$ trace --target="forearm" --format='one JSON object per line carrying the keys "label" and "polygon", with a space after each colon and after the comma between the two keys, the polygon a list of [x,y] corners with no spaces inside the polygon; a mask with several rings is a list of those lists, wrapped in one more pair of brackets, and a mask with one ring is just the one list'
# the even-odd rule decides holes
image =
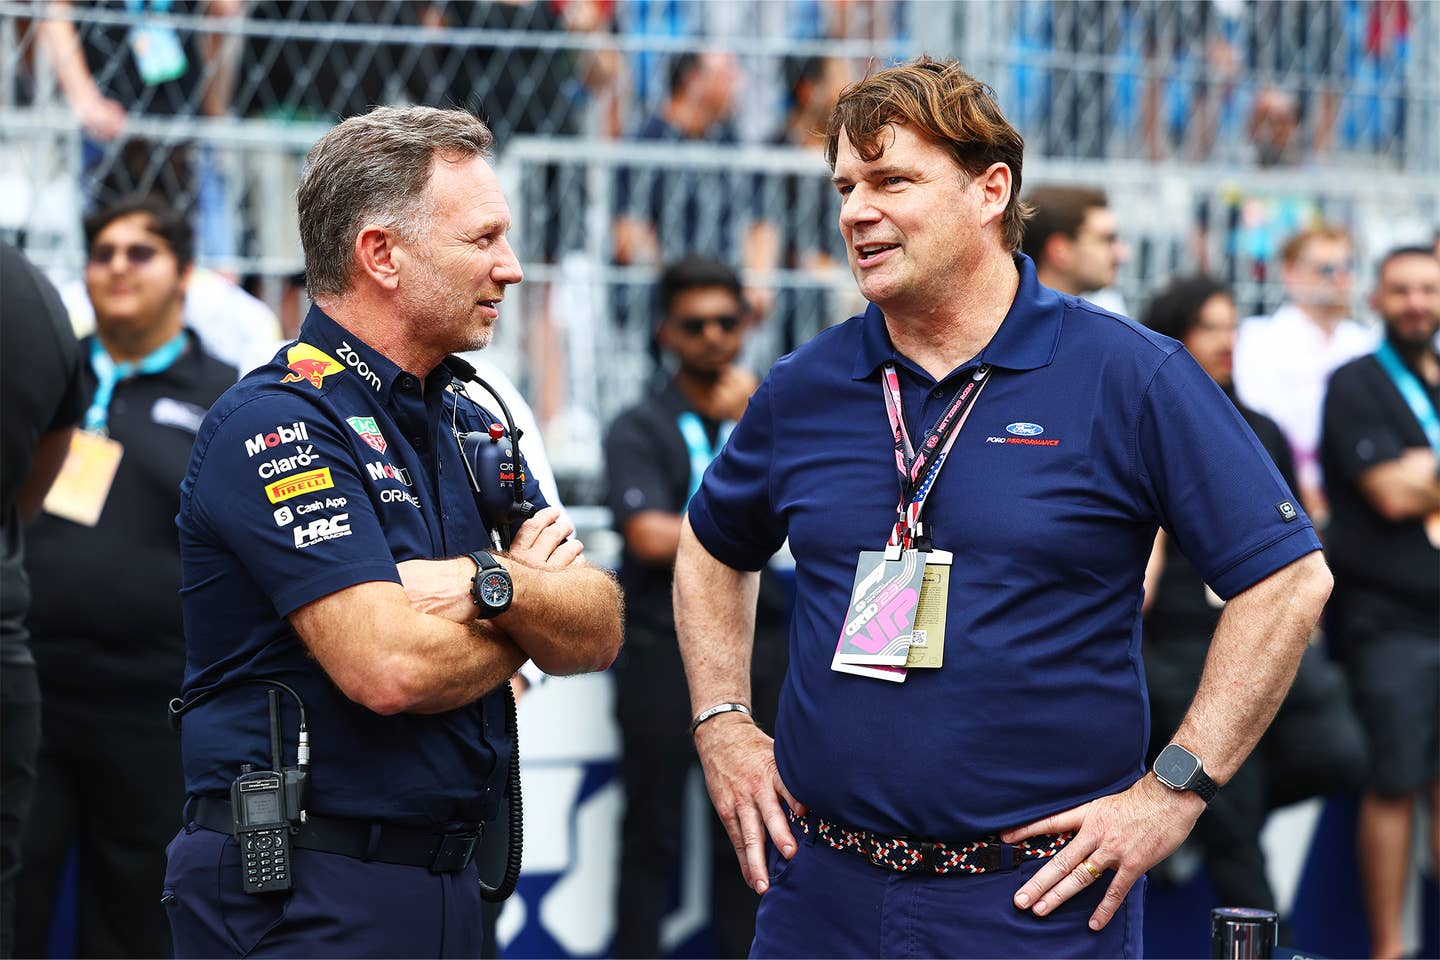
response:
{"label": "forearm", "polygon": [[414,609],[398,584],[371,581],[351,587],[309,603],[290,614],[291,624],[329,677],[348,698],[378,713],[388,715],[403,712],[435,713],[461,707],[492,691],[523,663],[527,655],[501,631],[489,624],[459,623]]}
{"label": "forearm", "polygon": [[693,713],[727,701],[751,705],[750,671],[754,640],[755,618],[760,573],[735,570],[713,557],[694,535],[687,517],[684,521],[674,575],[674,609],[679,646],[689,684]]}
{"label": "forearm", "polygon": [[[204,56],[203,109],[206,116],[222,117],[227,113],[233,98],[242,48],[242,36],[238,33],[210,33],[201,35],[200,41]],[[237,23],[244,18],[244,3],[239,0],[212,0],[208,12],[210,16],[229,19]]]}
{"label": "forearm", "polygon": [[465,626],[456,625],[442,619],[432,617],[439,628],[430,642],[420,644],[410,655],[412,673],[415,677],[415,698],[405,712],[421,714],[440,713],[459,708],[497,689],[509,679],[529,657],[515,642],[492,625],[477,621]]}
{"label": "forearm", "polygon": [[1380,515],[1393,522],[1403,522],[1426,516],[1440,509],[1440,479],[1437,475],[1437,462],[1435,453],[1426,447],[1407,450],[1400,458],[1373,466],[1359,477],[1358,482],[1361,491]]}
{"label": "forearm", "polygon": [[[100,98],[101,93],[88,67],[74,22],[67,19],[44,20],[37,25],[37,40],[51,61],[59,88],[73,108],[79,110],[86,102]],[[51,7],[54,12],[70,12],[72,4],[55,2]]]}
{"label": "forearm", "polygon": [[[512,554],[494,554],[511,576],[514,593],[508,611],[482,623],[506,636],[546,674],[560,675],[603,670],[612,662],[621,644],[623,602],[617,584],[607,572],[580,560],[561,566],[540,567]],[[475,625],[477,609],[470,592],[476,565],[468,556],[443,560],[411,560],[398,565],[408,600],[414,609],[462,625]]]}
{"label": "forearm", "polygon": [[1173,739],[1201,758],[1207,773],[1221,785],[1233,776],[1263,734],[1287,693],[1309,639],[1331,590],[1332,580],[1321,554],[1316,551],[1294,562],[1228,601],[1213,638],[1197,693]]}
{"label": "forearm", "polygon": [[514,582],[514,598],[508,611],[494,619],[494,625],[504,631],[545,673],[556,676],[604,670],[612,663],[621,646],[623,602],[618,585],[610,574],[584,561],[560,570],[538,568],[511,557],[503,558]]}

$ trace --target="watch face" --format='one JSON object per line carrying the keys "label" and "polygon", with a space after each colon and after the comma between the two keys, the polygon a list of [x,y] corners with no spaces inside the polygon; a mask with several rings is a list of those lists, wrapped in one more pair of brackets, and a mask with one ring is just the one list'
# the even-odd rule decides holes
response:
{"label": "watch face", "polygon": [[1199,759],[1180,746],[1172,744],[1164,748],[1156,759],[1154,769],[1156,776],[1168,785],[1177,788],[1185,787],[1200,767]]}
{"label": "watch face", "polygon": [[492,571],[486,574],[479,579],[477,586],[479,596],[489,606],[493,608],[503,608],[510,602],[512,593],[512,584],[508,577],[501,573]]}

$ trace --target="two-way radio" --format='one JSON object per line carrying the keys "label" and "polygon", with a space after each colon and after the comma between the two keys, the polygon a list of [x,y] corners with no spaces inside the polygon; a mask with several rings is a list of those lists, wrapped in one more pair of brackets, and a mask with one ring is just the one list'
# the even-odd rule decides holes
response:
{"label": "two-way radio", "polygon": [[241,851],[243,892],[251,894],[285,891],[293,886],[291,868],[290,823],[286,816],[284,777],[278,721],[278,690],[271,689],[268,693],[271,742],[272,770],[256,771],[251,763],[242,765],[241,774],[232,784],[231,797],[234,835]]}
{"label": "two-way radio", "polygon": [[[170,721],[177,728],[184,713],[222,691],[241,685],[260,684],[272,686],[267,695],[272,769],[258,770],[247,762],[231,786],[232,831],[242,856],[242,891],[247,894],[264,894],[287,891],[293,888],[291,837],[306,819],[305,794],[308,781],[309,741],[303,702],[294,689],[281,682],[267,679],[250,679],[219,685],[187,702],[175,698],[169,704]],[[284,689],[296,702],[300,716],[296,766],[286,767],[283,763],[279,718],[279,690]]]}

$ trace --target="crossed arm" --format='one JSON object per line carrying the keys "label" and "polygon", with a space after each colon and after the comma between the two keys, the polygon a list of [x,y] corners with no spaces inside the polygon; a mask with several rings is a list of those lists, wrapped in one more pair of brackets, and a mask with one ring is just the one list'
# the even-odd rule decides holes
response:
{"label": "crossed arm", "polygon": [[478,621],[469,590],[476,566],[468,557],[400,563],[401,584],[367,581],[307,603],[290,615],[291,624],[325,671],[347,697],[378,713],[436,713],[458,708],[481,697],[504,682],[529,658],[548,673],[555,675],[603,670],[613,661],[621,643],[621,601],[618,587],[607,573],[584,562],[579,541],[565,539],[574,531],[552,507],[523,523],[509,552],[496,556],[511,575],[516,592],[509,611],[489,621]]}

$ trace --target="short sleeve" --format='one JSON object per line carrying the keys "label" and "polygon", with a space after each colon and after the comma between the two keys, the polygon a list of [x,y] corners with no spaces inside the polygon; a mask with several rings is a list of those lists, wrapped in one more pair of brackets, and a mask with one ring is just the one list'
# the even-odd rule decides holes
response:
{"label": "short sleeve", "polygon": [[1161,365],[1143,394],[1136,438],[1140,487],[1181,549],[1216,593],[1226,600],[1302,556],[1321,548],[1311,523],[1256,436],[1224,393],[1185,350],[1177,350]]}
{"label": "short sleeve", "polygon": [[691,526],[699,540],[715,558],[737,570],[760,571],[785,540],[786,531],[772,501],[770,484],[774,437],[774,376],[761,384],[719,456],[711,464],[688,509]]}
{"label": "short sleeve", "polygon": [[[1332,377],[1324,403],[1322,441],[1328,470],[1340,469],[1344,479],[1354,484],[1362,474],[1377,465],[1400,458],[1407,445],[1394,417],[1388,415],[1375,388],[1381,384],[1366,384],[1361,365],[1353,365],[1341,369]],[[1342,478],[1330,477],[1332,484]]]}
{"label": "short sleeve", "polygon": [[266,395],[242,404],[218,424],[208,438],[187,499],[182,504],[180,524],[199,539],[217,543],[234,554],[283,616],[316,599],[355,584],[372,581],[400,582],[394,556],[384,537],[348,439],[315,407],[289,395]]}
{"label": "short sleeve", "polygon": [[638,513],[657,510],[675,514],[682,512],[684,504],[675,502],[675,481],[667,472],[654,422],[633,409],[617,418],[611,428],[604,445],[607,486],[607,505],[612,512],[614,529],[621,530],[626,522]]}

